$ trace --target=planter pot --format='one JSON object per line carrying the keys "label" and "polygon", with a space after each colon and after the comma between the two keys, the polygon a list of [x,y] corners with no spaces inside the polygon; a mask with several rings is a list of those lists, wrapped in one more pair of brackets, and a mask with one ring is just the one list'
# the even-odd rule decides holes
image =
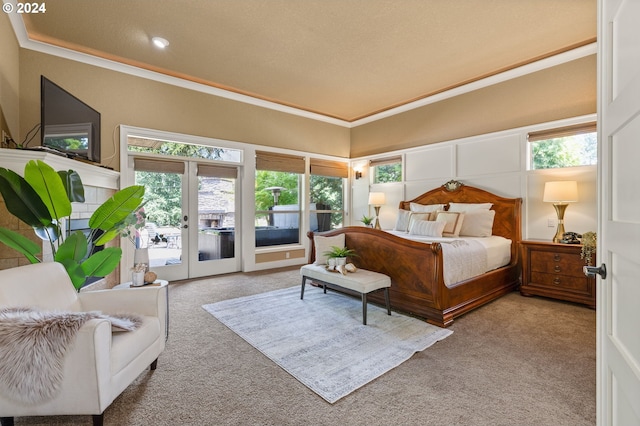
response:
{"label": "planter pot", "polygon": [[131,286],[136,287],[142,286],[145,284],[144,281],[145,272],[144,271],[138,272],[133,271],[135,272],[132,272],[132,281]]}
{"label": "planter pot", "polygon": [[335,258],[336,266],[346,265],[347,261],[347,258],[345,257],[341,257],[339,258]]}

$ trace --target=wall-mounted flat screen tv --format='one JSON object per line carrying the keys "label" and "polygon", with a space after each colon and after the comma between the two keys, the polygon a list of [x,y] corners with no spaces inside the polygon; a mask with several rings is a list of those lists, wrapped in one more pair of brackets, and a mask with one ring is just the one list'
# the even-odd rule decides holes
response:
{"label": "wall-mounted flat screen tv", "polygon": [[88,105],[45,77],[41,75],[41,124],[42,146],[56,150],[70,157],[76,157],[88,160],[96,163],[100,162],[100,131],[101,117],[100,113]]}

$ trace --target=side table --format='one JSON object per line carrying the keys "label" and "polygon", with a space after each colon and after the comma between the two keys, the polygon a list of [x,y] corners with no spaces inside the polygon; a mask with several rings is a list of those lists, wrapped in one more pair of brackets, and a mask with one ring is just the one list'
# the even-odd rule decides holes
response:
{"label": "side table", "polygon": [[146,288],[157,288],[159,283],[159,286],[164,288],[166,292],[166,299],[167,305],[166,309],[167,313],[166,318],[166,331],[165,340],[168,340],[169,330],[169,302],[168,281],[166,280],[157,279],[154,283],[145,286],[141,286],[135,287],[131,285],[132,283],[131,281],[119,284],[111,288],[114,289],[129,289],[139,291],[145,291]]}
{"label": "side table", "polygon": [[549,242],[529,241],[521,241],[522,262],[522,282],[520,291],[523,296],[535,295],[559,299],[582,304],[595,308],[596,304],[596,289],[595,278],[587,278],[583,272],[584,261],[580,256],[582,246],[575,244],[562,244]]}

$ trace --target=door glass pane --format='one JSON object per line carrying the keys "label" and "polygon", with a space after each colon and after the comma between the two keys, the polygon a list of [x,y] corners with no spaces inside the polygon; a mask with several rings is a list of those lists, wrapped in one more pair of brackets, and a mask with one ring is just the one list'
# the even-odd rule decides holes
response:
{"label": "door glass pane", "polygon": [[205,261],[219,259],[235,258],[235,197],[236,179],[227,177],[203,176],[198,176],[198,261]]}
{"label": "door glass pane", "polygon": [[145,228],[138,233],[137,238],[139,247],[149,247],[149,255],[150,267],[177,265],[182,263],[182,240],[181,236],[182,210],[182,175],[174,173],[163,173],[143,171],[135,171],[135,178],[136,184],[145,186],[145,202],[144,209],[146,216]]}

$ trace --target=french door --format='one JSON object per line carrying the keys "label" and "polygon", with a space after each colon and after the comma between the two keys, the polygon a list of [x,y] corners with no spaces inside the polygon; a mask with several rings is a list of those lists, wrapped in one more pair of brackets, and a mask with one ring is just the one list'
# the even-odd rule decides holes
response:
{"label": "french door", "polygon": [[238,192],[238,168],[234,166],[220,165],[199,160],[187,160],[172,158],[160,158],[156,156],[132,155],[135,183],[145,186],[145,205],[146,225],[139,233],[139,246],[148,249],[150,267],[161,279],[176,280],[233,272],[240,270],[239,228],[240,219],[236,217],[237,205],[240,199]]}

